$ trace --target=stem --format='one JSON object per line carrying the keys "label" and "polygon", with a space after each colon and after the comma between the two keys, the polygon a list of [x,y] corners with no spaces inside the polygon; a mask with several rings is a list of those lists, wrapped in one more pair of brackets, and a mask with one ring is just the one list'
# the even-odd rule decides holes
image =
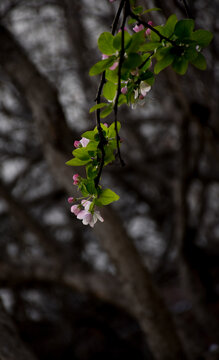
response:
{"label": "stem", "polygon": [[121,40],[121,50],[119,63],[118,68],[118,86],[117,93],[114,105],[114,109],[115,129],[116,133],[117,149],[117,153],[122,167],[123,166],[126,165],[125,164],[121,156],[120,147],[120,138],[118,132],[117,119],[118,107],[118,103],[119,97],[121,93],[121,74],[122,64],[124,60],[124,54],[125,50],[124,41],[124,28],[127,16],[127,1],[125,1],[124,13],[122,23],[121,29],[122,33]]}
{"label": "stem", "polygon": [[[107,141],[104,136],[103,133],[101,125],[100,116],[100,109],[96,109],[96,124],[98,131],[98,132],[100,139],[98,146],[98,147],[101,151],[101,157],[99,165],[98,173],[95,179],[94,180],[95,186],[97,189],[99,184],[102,171],[104,166],[105,152],[104,147],[107,143]],[[123,7],[126,2],[126,0],[121,0],[119,7],[114,19],[112,26],[112,36],[115,33]],[[101,78],[98,89],[96,98],[95,100],[98,105],[101,101],[101,95],[102,91],[105,81],[105,71],[104,71]],[[117,118],[116,120],[116,124],[115,128],[116,134],[118,134],[117,125]],[[123,38],[124,36],[124,25],[123,27]],[[119,139],[117,139],[117,146],[118,148],[118,143]],[[119,156],[120,156],[120,152],[118,151]],[[121,74],[121,69],[120,72]]]}

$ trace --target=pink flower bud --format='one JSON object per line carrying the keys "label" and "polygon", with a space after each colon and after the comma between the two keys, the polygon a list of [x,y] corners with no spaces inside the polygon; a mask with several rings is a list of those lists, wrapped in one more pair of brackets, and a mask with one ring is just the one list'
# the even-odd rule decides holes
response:
{"label": "pink flower bud", "polygon": [[144,30],[144,28],[143,24],[139,24],[141,25],[135,25],[135,27],[133,29],[134,32],[139,32],[143,30]]}
{"label": "pink flower bud", "polygon": [[68,200],[69,205],[70,204],[74,202],[76,200],[72,197],[69,197]]}
{"label": "pink flower bud", "polygon": [[109,57],[109,56],[105,54],[102,54],[102,60],[110,58]]}
{"label": "pink flower bud", "polygon": [[144,97],[141,93],[139,96],[140,101],[141,100],[145,99],[144,98]]}
{"label": "pink flower bud", "polygon": [[73,183],[74,185],[78,185],[80,181],[79,178],[79,174],[74,174],[73,177],[74,182]]}
{"label": "pink flower bud", "polygon": [[80,213],[81,209],[80,205],[73,205],[71,208],[71,212],[75,214],[76,216]]}
{"label": "pink flower bud", "polygon": [[122,94],[126,94],[128,90],[126,85],[125,87],[123,87],[121,88],[121,92]]}
{"label": "pink flower bud", "polygon": [[78,140],[74,141],[74,147],[77,148],[80,146],[80,141],[76,141]]}
{"label": "pink flower bud", "polygon": [[[128,31],[128,29],[125,25],[124,30],[127,31]],[[122,31],[122,29],[120,29],[119,28],[118,33]]]}
{"label": "pink flower bud", "polygon": [[[147,36],[150,35],[151,31],[152,30],[148,28],[145,33]],[[153,22],[152,21],[148,21],[148,25],[152,26],[153,24]]]}
{"label": "pink flower bud", "polygon": [[103,125],[108,128],[108,124],[106,123],[103,124]]}
{"label": "pink flower bud", "polygon": [[109,69],[111,70],[115,70],[117,67],[119,63],[117,60]]}

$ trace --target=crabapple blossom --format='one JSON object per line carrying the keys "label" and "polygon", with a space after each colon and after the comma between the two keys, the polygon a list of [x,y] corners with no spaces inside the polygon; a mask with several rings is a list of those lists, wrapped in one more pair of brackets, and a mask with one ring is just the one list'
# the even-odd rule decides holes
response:
{"label": "crabapple blossom", "polygon": [[77,148],[80,146],[80,141],[76,141],[78,140],[74,141],[74,147]]}
{"label": "crabapple blossom", "polygon": [[[148,28],[145,33],[147,36],[150,35],[151,31],[152,30]],[[152,26],[153,24],[153,22],[152,21],[148,21],[148,25]]]}
{"label": "crabapple blossom", "polygon": [[119,63],[117,60],[109,69],[111,70],[115,70],[117,67]]}
{"label": "crabapple blossom", "polygon": [[77,218],[81,220],[84,225],[88,225],[88,224],[92,227],[94,227],[95,224],[99,219],[102,223],[104,220],[100,214],[100,213],[101,212],[92,210],[92,211],[89,210],[92,203],[90,201],[86,200],[82,200],[81,203],[84,207],[84,210],[82,210],[77,214]]}
{"label": "crabapple blossom", "polygon": [[110,57],[108,55],[104,54],[102,54],[102,60],[108,59]]}
{"label": "crabapple blossom", "polygon": [[79,174],[74,174],[73,177],[73,182],[74,180],[73,184],[75,185],[78,185],[80,181],[79,178]]}
{"label": "crabapple blossom", "polygon": [[103,124],[103,125],[108,128],[108,124],[106,123]]}
{"label": "crabapple blossom", "polygon": [[90,140],[86,138],[82,137],[82,140],[81,138],[80,142],[82,146],[82,147],[86,147]]}
{"label": "crabapple blossom", "polygon": [[141,25],[135,25],[135,27],[133,29],[134,33],[135,31],[136,33],[141,31],[145,29],[144,28],[143,24],[139,24]]}
{"label": "crabapple blossom", "polygon": [[121,92],[122,94],[126,94],[128,90],[126,85],[125,87],[123,87],[121,88]]}
{"label": "crabapple blossom", "polygon": [[148,83],[147,85],[147,82],[143,81],[141,81],[140,86],[140,92],[143,97],[145,97],[149,91],[150,91],[151,87]]}
{"label": "crabapple blossom", "polygon": [[94,227],[95,224],[99,219],[102,223],[104,220],[100,214],[100,212],[98,211],[92,211],[92,212],[85,210],[83,210],[78,213],[77,218],[80,220],[82,220],[82,222],[84,225],[88,225],[88,224],[92,227]]}
{"label": "crabapple blossom", "polygon": [[71,212],[75,214],[77,216],[81,211],[81,205],[73,205],[71,208]]}
{"label": "crabapple blossom", "polygon": [[74,202],[76,200],[72,197],[69,197],[68,200],[69,205],[70,204]]}

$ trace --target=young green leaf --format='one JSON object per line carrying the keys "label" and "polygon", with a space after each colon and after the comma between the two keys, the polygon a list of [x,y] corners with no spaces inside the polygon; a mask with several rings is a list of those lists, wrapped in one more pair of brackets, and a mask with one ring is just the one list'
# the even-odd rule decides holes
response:
{"label": "young green leaf", "polygon": [[113,45],[114,37],[111,33],[107,32],[104,32],[99,36],[98,41],[98,45],[99,49],[103,54],[110,55],[114,54],[116,51]]}
{"label": "young green leaf", "polygon": [[81,159],[79,160],[85,161],[90,160],[90,157],[88,153],[87,148],[83,147],[81,148],[76,149],[73,151],[73,155],[75,156],[75,158]]}
{"label": "young green leaf", "polygon": [[143,51],[147,52],[148,51],[152,51],[160,47],[161,45],[161,43],[159,42],[147,42],[140,46],[139,51],[140,51],[144,52]]}
{"label": "young green leaf", "polygon": [[66,165],[73,166],[82,166],[88,163],[89,161],[90,163],[90,159],[88,160],[81,160],[78,158],[74,158],[66,162]]}
{"label": "young green leaf", "polygon": [[108,105],[106,104],[108,103],[101,103],[94,105],[91,109],[90,107],[89,113],[91,113],[98,109],[100,109]]}
{"label": "young green leaf", "polygon": [[159,74],[160,70],[161,71],[170,65],[171,65],[174,59],[174,55],[170,53],[169,53],[165,56],[155,64],[154,71],[155,74]]}
{"label": "young green leaf", "polygon": [[191,64],[197,68],[201,70],[205,70],[207,66],[205,58],[201,53],[198,53],[198,55],[194,60],[190,61]]}
{"label": "young green leaf", "polygon": [[194,28],[194,20],[190,19],[183,19],[185,20],[180,20],[176,23],[174,31],[175,35],[181,39],[187,38],[191,38],[190,37]]}
{"label": "young green leaf", "polygon": [[123,66],[123,68],[132,70],[133,69],[134,69],[139,66],[142,62],[142,58],[139,54],[135,53],[131,53],[127,56],[129,57],[124,61]]}
{"label": "young green leaf", "polygon": [[174,31],[175,26],[177,22],[177,16],[174,14],[170,16],[167,21],[165,25],[166,32],[166,36],[168,37],[172,35]]}
{"label": "young green leaf", "polygon": [[[120,50],[121,48],[121,43],[122,31],[120,31],[114,38],[113,45],[116,50]],[[128,48],[128,47],[131,43],[131,39],[132,39],[131,35],[126,31],[124,31],[124,43],[125,49]]]}
{"label": "young green leaf", "polygon": [[104,189],[106,190],[102,190],[99,196],[95,201],[96,205],[100,206],[103,205],[107,205],[115,201],[119,200],[120,197],[114,192],[113,191],[109,189]]}
{"label": "young green leaf", "polygon": [[100,61],[93,65],[90,70],[89,73],[90,76],[98,75],[111,66],[112,66],[116,59],[116,57],[115,56],[111,56],[110,58],[103,60]]}
{"label": "young green leaf", "polygon": [[114,105],[110,104],[106,107],[105,108],[100,114],[100,118],[104,118],[108,116],[112,111],[113,110],[113,106]]}
{"label": "young green leaf", "polygon": [[117,89],[117,85],[116,85],[113,83],[109,81],[107,82],[106,82],[103,88],[103,95],[107,100],[112,101],[115,97]]}
{"label": "young green leaf", "polygon": [[188,60],[185,59],[185,57],[175,57],[175,58],[172,64],[172,67],[176,73],[181,74],[179,75],[184,75],[186,73],[188,66]]}
{"label": "young green leaf", "polygon": [[202,47],[207,47],[212,40],[213,36],[213,34],[209,31],[200,29],[192,33],[191,39],[197,42],[197,44],[201,46]]}
{"label": "young green leaf", "polygon": [[162,11],[162,9],[160,8],[154,7],[156,8],[153,8],[146,10],[142,13],[142,15],[153,11]]}

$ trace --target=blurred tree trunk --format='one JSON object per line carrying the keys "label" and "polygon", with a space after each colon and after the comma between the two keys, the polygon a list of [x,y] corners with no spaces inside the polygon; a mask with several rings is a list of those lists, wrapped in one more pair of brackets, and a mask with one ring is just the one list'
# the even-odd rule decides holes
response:
{"label": "blurred tree trunk", "polygon": [[[148,271],[142,264],[141,259],[131,240],[128,236],[119,219],[115,212],[109,207],[103,210],[103,215],[105,219],[104,224],[96,224],[94,231],[99,238],[100,244],[104,248],[115,263],[120,277],[122,281],[122,286],[127,298],[131,312],[135,315],[145,334],[149,345],[156,360],[185,360],[187,357],[183,351],[171,317],[163,302],[154,286],[150,275]],[[72,142],[71,135],[66,123],[63,111],[58,101],[57,94],[55,90],[46,77],[41,75],[30,60],[22,48],[17,42],[9,31],[1,25],[0,30],[0,64],[4,70],[11,78],[15,85],[19,88],[26,98],[32,111],[41,139],[46,158],[52,171],[67,192],[71,194],[73,190],[71,176],[72,170],[65,166],[66,154],[69,156],[68,149]]]}
{"label": "blurred tree trunk", "polygon": [[36,360],[35,356],[26,348],[20,339],[18,335],[15,327],[9,316],[5,312],[1,302],[0,303],[0,359],[3,360]]}

